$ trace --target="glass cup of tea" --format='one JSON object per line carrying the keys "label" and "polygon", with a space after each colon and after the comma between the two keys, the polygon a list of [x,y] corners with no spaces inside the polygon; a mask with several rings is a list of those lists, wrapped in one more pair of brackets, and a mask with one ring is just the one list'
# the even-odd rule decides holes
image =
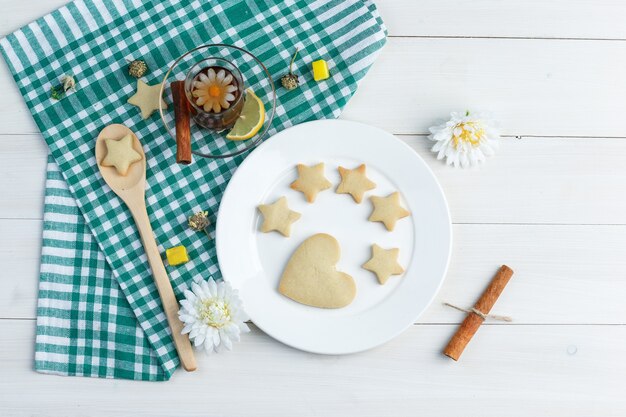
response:
{"label": "glass cup of tea", "polygon": [[238,118],[242,110],[244,102],[244,84],[242,74],[236,66],[226,59],[215,57],[210,57],[202,60],[193,65],[187,74],[184,83],[186,96],[190,103],[192,116],[197,124],[208,129],[219,131],[232,127]]}

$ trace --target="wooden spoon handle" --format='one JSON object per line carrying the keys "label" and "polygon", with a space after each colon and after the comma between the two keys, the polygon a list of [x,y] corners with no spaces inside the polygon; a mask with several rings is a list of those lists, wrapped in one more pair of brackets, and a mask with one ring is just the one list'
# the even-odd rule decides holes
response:
{"label": "wooden spoon handle", "polygon": [[183,328],[183,324],[178,317],[179,305],[174,293],[157,246],[144,203],[144,204],[128,204],[138,227],[144,247],[163,306],[172,334],[173,339],[182,367],[187,371],[194,371],[197,367],[194,352],[190,341],[187,335],[180,334]]}

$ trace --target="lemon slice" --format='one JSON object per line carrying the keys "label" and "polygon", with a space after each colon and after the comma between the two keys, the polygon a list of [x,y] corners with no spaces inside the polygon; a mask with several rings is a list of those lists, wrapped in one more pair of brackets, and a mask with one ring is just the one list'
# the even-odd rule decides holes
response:
{"label": "lemon slice", "polygon": [[249,139],[256,135],[262,127],[265,120],[265,109],[262,102],[254,93],[251,89],[247,89],[244,103],[242,111],[239,117],[231,130],[226,137],[227,139],[234,140],[244,140]]}

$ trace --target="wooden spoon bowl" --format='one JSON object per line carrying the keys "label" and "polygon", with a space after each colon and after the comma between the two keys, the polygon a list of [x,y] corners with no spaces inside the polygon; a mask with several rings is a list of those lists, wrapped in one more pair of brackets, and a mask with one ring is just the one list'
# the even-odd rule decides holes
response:
{"label": "wooden spoon bowl", "polygon": [[[123,199],[122,194],[126,195],[130,192],[139,192],[145,196],[146,165],[146,161],[144,152],[140,142],[135,134],[128,128],[121,124],[113,124],[104,128],[100,133],[96,141],[95,154],[99,169],[105,181],[114,192]],[[141,160],[130,165],[127,175],[123,176],[117,173],[115,167],[102,166],[101,163],[107,153],[106,145],[104,139],[120,139],[130,133],[133,137],[133,149],[142,156]]]}

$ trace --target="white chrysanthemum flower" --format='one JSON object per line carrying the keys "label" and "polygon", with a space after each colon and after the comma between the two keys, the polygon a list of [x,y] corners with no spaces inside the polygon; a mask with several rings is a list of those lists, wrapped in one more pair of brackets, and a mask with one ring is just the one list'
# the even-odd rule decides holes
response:
{"label": "white chrysanthemum flower", "polygon": [[430,128],[430,139],[436,142],[431,151],[436,152],[439,160],[446,158],[446,164],[465,168],[485,161],[486,157],[493,155],[498,145],[499,133],[490,120],[484,114],[471,114],[467,111],[465,114],[453,112],[449,121],[443,124]]}
{"label": "white chrysanthemum flower", "polygon": [[213,68],[209,68],[206,74],[201,72],[193,83],[192,95],[196,98],[196,104],[203,107],[204,111],[217,113],[229,108],[234,101],[236,97],[234,93],[237,91],[236,81],[231,73],[221,69],[216,72]]}
{"label": "white chrysanthemum flower", "polygon": [[233,290],[229,283],[222,281],[217,282],[210,279],[206,281],[199,281],[191,285],[191,290],[187,289],[184,293],[186,299],[181,301],[181,308],[178,313],[181,320],[185,325],[181,334],[187,334],[196,348],[203,348],[208,353],[219,352],[224,349],[231,350],[233,343],[240,340],[240,334],[249,332],[249,327],[244,323],[248,318],[242,307],[242,303],[238,296],[237,290]]}

